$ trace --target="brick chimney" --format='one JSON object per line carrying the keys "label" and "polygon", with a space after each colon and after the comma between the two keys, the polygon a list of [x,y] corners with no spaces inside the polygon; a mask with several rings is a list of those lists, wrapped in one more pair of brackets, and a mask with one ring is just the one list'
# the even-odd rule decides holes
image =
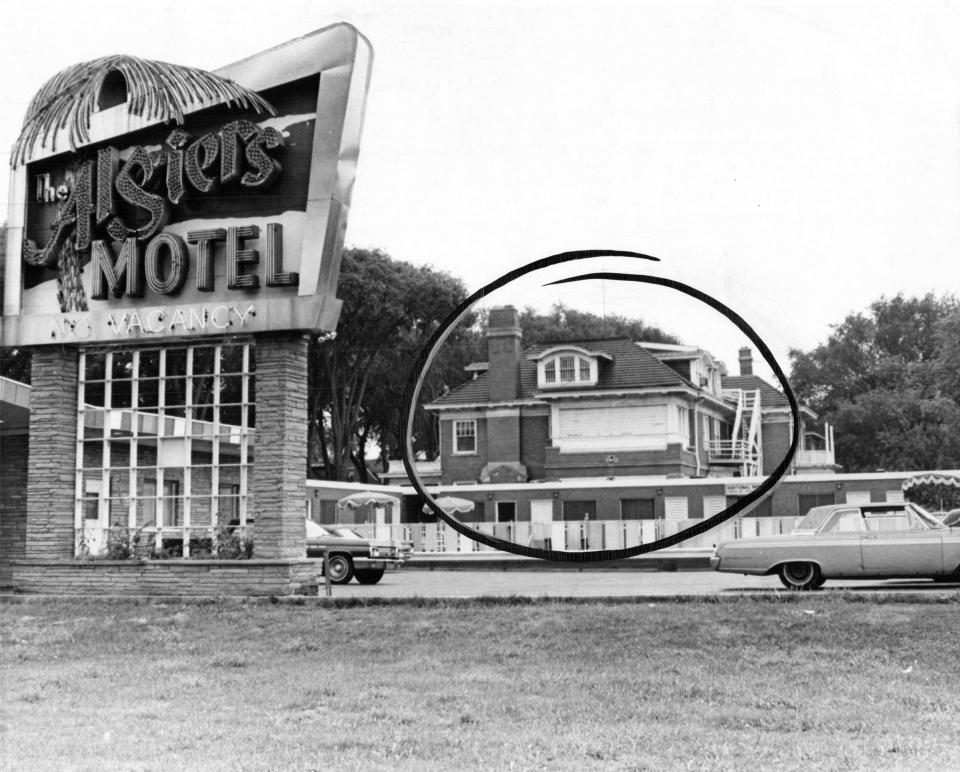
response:
{"label": "brick chimney", "polygon": [[486,336],[487,340],[489,368],[488,372],[490,400],[494,402],[515,400],[518,396],[519,386],[519,368],[521,348],[521,332],[518,313],[514,306],[493,307],[490,311]]}
{"label": "brick chimney", "polygon": [[752,350],[748,347],[743,347],[739,349],[739,361],[740,375],[743,376],[753,375],[752,360]]}

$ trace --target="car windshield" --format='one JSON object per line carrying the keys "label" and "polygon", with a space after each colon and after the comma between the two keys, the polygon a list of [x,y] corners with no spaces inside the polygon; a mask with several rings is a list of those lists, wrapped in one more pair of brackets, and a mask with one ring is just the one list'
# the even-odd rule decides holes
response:
{"label": "car windshield", "polygon": [[322,538],[331,536],[330,532],[315,522],[308,519],[306,522],[306,534],[307,538]]}
{"label": "car windshield", "polygon": [[333,529],[333,533],[337,536],[344,538],[350,538],[361,539],[361,536],[351,529],[347,528],[337,528]]}
{"label": "car windshield", "polygon": [[794,528],[795,531],[814,531],[818,529],[835,508],[831,506],[824,506],[811,509],[800,521]]}

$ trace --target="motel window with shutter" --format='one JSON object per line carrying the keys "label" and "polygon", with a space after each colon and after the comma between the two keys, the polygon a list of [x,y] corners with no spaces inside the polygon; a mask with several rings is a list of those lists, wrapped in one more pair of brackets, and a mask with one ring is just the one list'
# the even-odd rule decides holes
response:
{"label": "motel window with shutter", "polygon": [[475,454],[477,451],[476,424],[476,420],[458,420],[453,422],[454,426],[454,454]]}
{"label": "motel window with shutter", "polygon": [[683,520],[688,518],[688,497],[680,497],[666,496],[664,499],[665,519],[670,520]]}
{"label": "motel window with shutter", "polygon": [[111,534],[138,535],[145,555],[151,552],[189,556],[191,541],[196,549],[208,549],[219,528],[239,528],[245,536],[252,523],[247,507],[254,456],[255,410],[255,368],[252,343],[235,341],[131,350],[95,349],[81,351],[78,390],[78,426],[76,476],[76,525],[82,537],[77,543],[97,541],[104,545]]}

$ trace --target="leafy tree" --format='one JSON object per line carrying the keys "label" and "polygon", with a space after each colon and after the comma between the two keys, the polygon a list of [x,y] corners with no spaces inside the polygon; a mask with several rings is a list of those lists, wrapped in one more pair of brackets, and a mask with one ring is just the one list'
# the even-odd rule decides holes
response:
{"label": "leafy tree", "polygon": [[955,309],[946,314],[937,325],[935,335],[937,356],[932,368],[933,374],[933,380],[940,392],[950,397],[960,405],[960,309]]}
{"label": "leafy tree", "polygon": [[938,333],[945,318],[958,309],[957,300],[950,295],[938,300],[932,293],[920,298],[904,298],[902,294],[890,299],[882,298],[871,304],[869,315],[858,313],[848,315],[842,323],[834,326],[828,341],[809,352],[791,350],[791,383],[800,399],[825,416],[836,410],[840,404],[854,399],[873,389],[900,389],[909,386],[924,396],[934,396],[936,386],[934,376],[940,351]]}
{"label": "leafy tree", "polygon": [[851,471],[898,470],[923,470],[955,467],[960,455],[960,407],[951,399],[944,397],[927,398],[911,389],[894,390],[881,388],[868,391],[853,400],[844,401],[830,417],[836,431],[836,451],[839,462]]}
{"label": "leafy tree", "polygon": [[836,427],[837,461],[849,471],[871,471],[878,468],[910,470],[958,466],[960,458],[960,394],[960,378],[955,367],[960,363],[960,308],[955,297],[927,295],[921,298],[881,298],[870,305],[868,313],[852,313],[834,328],[827,341],[809,352],[791,350],[791,382],[799,398]]}
{"label": "leafy tree", "polygon": [[[353,476],[367,482],[366,451],[376,442],[380,447],[382,460],[397,454],[404,439],[400,432],[403,391],[416,356],[447,314],[468,295],[461,281],[447,273],[394,260],[380,250],[349,249],[344,251],[337,293],[344,303],[335,337],[312,345],[310,383],[312,456],[322,463],[325,478],[343,480]],[[461,370],[476,353],[471,350],[471,324],[466,324],[445,344],[431,370],[421,396],[421,404],[440,395],[450,374]],[[419,408],[413,449],[436,455],[436,432],[432,419]]]}
{"label": "leafy tree", "polygon": [[520,315],[520,325],[522,330],[524,347],[550,341],[584,340],[617,337],[624,337],[639,341],[678,344],[679,340],[656,327],[648,325],[642,321],[617,315],[604,317],[589,312],[576,310],[559,303],[554,305],[549,313],[541,314],[531,307],[525,308]]}

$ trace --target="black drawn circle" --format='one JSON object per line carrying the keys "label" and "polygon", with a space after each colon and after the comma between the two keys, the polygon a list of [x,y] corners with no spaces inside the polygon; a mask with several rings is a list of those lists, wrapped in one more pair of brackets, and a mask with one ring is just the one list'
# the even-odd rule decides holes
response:
{"label": "black drawn circle", "polygon": [[436,354],[453,329],[478,300],[522,276],[557,264],[598,257],[626,257],[660,262],[656,257],[624,250],[581,250],[561,253],[532,262],[508,273],[475,292],[450,313],[422,350],[412,368],[404,393],[403,412],[405,424],[400,428],[405,440],[402,450],[405,469],[417,493],[424,498],[430,511],[459,533],[481,544],[514,554],[558,562],[579,563],[619,560],[651,552],[677,544],[711,529],[738,514],[768,494],[788,470],[797,450],[800,420],[798,403],[785,375],[769,348],[747,322],[734,311],[708,294],[680,282],[652,275],[610,272],[596,272],[578,275],[554,281],[550,285],[595,279],[639,282],[673,289],[703,302],[722,314],[741,330],[756,347],[777,378],[789,403],[792,417],[791,442],[787,453],[770,475],[755,489],[718,513],[670,536],[648,543],[620,549],[573,551],[542,549],[519,544],[476,531],[443,511],[422,484],[413,464],[412,435],[415,409],[423,381]]}

